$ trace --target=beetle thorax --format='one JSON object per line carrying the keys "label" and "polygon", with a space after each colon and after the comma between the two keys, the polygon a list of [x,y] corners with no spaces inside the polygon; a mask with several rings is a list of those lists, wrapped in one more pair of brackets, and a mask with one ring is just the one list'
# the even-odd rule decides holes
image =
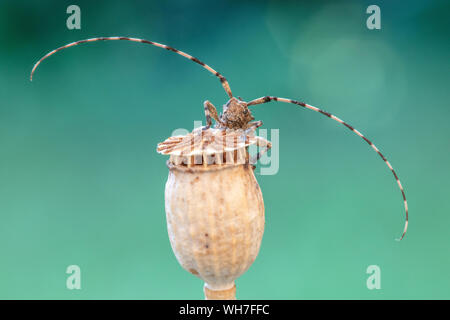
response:
{"label": "beetle thorax", "polygon": [[223,106],[223,113],[219,116],[223,126],[232,129],[246,129],[250,121],[255,120],[247,106],[246,102],[237,99],[233,97]]}

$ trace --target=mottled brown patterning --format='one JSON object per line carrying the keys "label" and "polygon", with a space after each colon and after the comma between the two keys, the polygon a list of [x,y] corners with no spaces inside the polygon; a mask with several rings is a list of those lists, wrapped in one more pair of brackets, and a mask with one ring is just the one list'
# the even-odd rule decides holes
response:
{"label": "mottled brown patterning", "polygon": [[213,74],[218,77],[225,91],[230,98],[228,102],[224,105],[222,114],[218,114],[217,110],[211,102],[205,100],[204,107],[206,122],[205,130],[209,130],[212,124],[212,118],[216,123],[215,127],[219,129],[243,130],[244,134],[249,130],[253,130],[260,126],[263,122],[249,122],[254,120],[249,107],[260,104],[275,101],[294,104],[319,113],[340,123],[345,126],[369,144],[372,149],[379,155],[392,172],[400,190],[403,198],[405,213],[405,223],[402,235],[399,240],[403,239],[406,233],[408,226],[408,206],[404,189],[395,171],[390,163],[375,145],[360,132],[356,129],[339,118],[325,111],[305,103],[289,99],[270,96],[262,97],[251,101],[247,103],[240,98],[238,99],[233,96],[229,85],[224,76],[196,58],[188,54],[166,45],[142,39],[125,37],[100,37],[74,42],[60,47],[48,53],[35,64],[30,75],[30,79],[32,79],[34,72],[42,61],[60,50],[84,43],[109,40],[125,40],[148,44],[174,52],[198,64]]}

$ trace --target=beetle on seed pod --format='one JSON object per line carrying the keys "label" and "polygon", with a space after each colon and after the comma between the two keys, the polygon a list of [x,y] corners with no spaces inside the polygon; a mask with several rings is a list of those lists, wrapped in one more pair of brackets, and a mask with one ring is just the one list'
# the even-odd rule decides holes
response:
{"label": "beetle on seed pod", "polygon": [[[148,40],[125,37],[102,37],[83,40],[67,44],[48,53],[35,64],[31,72],[30,79],[41,62],[58,51],[84,43],[109,40],[124,40],[152,45],[178,54],[200,65],[218,78],[230,99],[223,107],[223,112],[219,115],[215,107],[208,100],[204,104],[206,126],[195,130],[187,135],[171,137],[157,145],[157,152],[171,156],[167,162],[169,174],[165,190],[165,205],[169,238],[176,257],[182,266],[205,281],[204,290],[206,299],[235,299],[235,280],[247,270],[255,259],[258,253],[264,229],[264,205],[261,191],[253,173],[254,165],[261,155],[272,147],[269,141],[255,135],[255,131],[263,122],[254,120],[249,107],[274,101],[292,104],[317,112],[343,125],[365,141],[381,157],[392,173],[402,194],[405,211],[405,222],[403,232],[399,240],[404,239],[408,226],[408,205],[403,187],[391,164],[375,145],[359,131],[339,118],[323,110],[300,101],[272,96],[265,96],[248,102],[235,98],[225,77],[193,56],[169,46]],[[248,148],[253,145],[260,146],[260,151],[254,156],[250,156]],[[212,118],[217,124],[212,128]]]}
{"label": "beetle on seed pod", "polygon": [[[271,147],[271,143],[261,137],[255,136],[253,131],[263,123],[259,122],[247,123],[253,118],[245,103],[232,98],[220,119],[216,117],[216,128],[211,128],[210,118],[207,114],[207,127],[199,128],[184,136],[171,137],[157,145],[157,151],[170,157],[167,162],[169,174],[165,189],[165,206],[169,238],[176,257],[183,268],[205,281],[204,290],[206,299],[235,299],[235,280],[249,268],[258,254],[264,230],[264,205],[261,191],[253,171],[256,160]],[[255,156],[251,157],[247,148],[254,144],[262,149]],[[244,129],[236,128],[239,121]]]}

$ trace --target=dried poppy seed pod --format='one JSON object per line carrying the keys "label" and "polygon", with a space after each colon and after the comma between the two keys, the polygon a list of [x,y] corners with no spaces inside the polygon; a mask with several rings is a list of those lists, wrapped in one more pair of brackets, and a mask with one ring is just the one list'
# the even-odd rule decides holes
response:
{"label": "dried poppy seed pod", "polygon": [[247,147],[253,144],[270,148],[270,143],[259,137],[251,137],[233,130],[217,129],[199,129],[185,136],[172,137],[158,145],[158,152],[171,155],[168,162],[169,174],[165,190],[165,206],[169,238],[176,257],[183,268],[205,281],[204,289],[205,299],[235,299],[235,280],[249,268],[258,254],[264,230],[264,206],[262,194],[253,172],[254,167],[250,162]]}

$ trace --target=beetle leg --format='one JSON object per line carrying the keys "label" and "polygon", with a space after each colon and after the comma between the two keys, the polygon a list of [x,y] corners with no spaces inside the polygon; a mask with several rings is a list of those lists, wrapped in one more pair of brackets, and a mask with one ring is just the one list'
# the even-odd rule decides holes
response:
{"label": "beetle leg", "polygon": [[212,123],[212,122],[211,118],[215,120],[216,122],[221,123],[221,122],[218,115],[217,110],[214,105],[210,102],[209,101],[205,101],[204,104],[204,108],[206,121],[206,125],[205,129],[209,129],[211,127]]}
{"label": "beetle leg", "polygon": [[245,133],[248,134],[254,131],[258,128],[262,126],[263,124],[263,122],[261,121],[256,121],[248,124],[246,130],[245,128]]}

